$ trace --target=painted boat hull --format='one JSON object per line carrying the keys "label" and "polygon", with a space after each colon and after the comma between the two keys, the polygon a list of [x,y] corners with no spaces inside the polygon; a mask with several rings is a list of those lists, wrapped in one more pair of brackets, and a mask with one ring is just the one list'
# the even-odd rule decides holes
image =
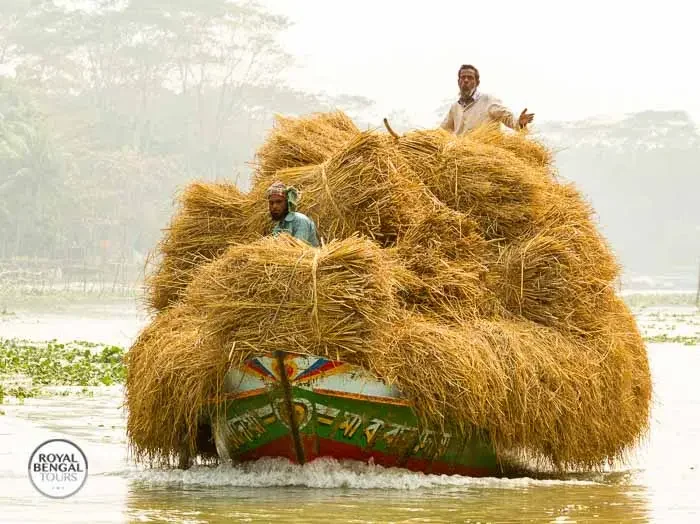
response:
{"label": "painted boat hull", "polygon": [[256,460],[263,457],[284,457],[295,463],[303,464],[321,457],[368,462],[387,467],[400,467],[425,473],[488,476],[504,472],[487,437],[474,430],[472,437],[459,437],[449,431],[437,432],[422,428],[410,404],[397,389],[376,378],[362,368],[320,357],[312,357],[286,352],[277,352],[250,359],[227,373],[224,386],[225,395],[219,402],[218,416],[212,421],[212,431],[217,452],[221,459],[239,462]]}

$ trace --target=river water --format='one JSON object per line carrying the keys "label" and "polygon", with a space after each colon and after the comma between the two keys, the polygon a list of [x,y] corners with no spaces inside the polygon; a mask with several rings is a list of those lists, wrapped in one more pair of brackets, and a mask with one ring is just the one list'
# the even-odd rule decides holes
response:
{"label": "river water", "polygon": [[[609,472],[544,479],[479,479],[421,474],[363,464],[319,461],[299,467],[282,460],[266,460],[244,466],[196,467],[187,471],[146,468],[133,464],[127,451],[122,387],[94,388],[92,396],[64,396],[26,399],[24,403],[6,399],[0,421],[0,522],[189,522],[453,522],[700,522],[700,344],[685,342],[650,343],[648,347],[655,388],[651,432],[625,464],[616,465]],[[75,305],[44,310],[20,310],[0,318],[0,336],[44,340],[85,340],[127,345],[148,319],[132,305],[112,304],[96,306]],[[89,460],[89,477],[81,491],[66,500],[49,499],[35,490],[27,475],[28,460],[33,450],[48,438],[68,438],[80,446]],[[691,307],[645,308],[638,313],[638,322],[647,335],[700,336],[700,314]]]}

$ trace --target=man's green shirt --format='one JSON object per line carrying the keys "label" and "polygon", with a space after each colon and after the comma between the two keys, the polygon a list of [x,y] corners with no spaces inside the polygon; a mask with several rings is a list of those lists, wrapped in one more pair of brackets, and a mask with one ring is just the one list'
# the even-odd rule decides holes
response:
{"label": "man's green shirt", "polygon": [[294,237],[302,240],[314,247],[318,247],[319,245],[315,223],[310,218],[303,214],[298,212],[289,212],[286,216],[275,225],[272,232],[276,236],[284,231]]}

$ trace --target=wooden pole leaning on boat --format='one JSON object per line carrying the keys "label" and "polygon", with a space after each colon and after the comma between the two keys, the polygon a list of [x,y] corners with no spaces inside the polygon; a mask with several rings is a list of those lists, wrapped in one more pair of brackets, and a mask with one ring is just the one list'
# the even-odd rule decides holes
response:
{"label": "wooden pole leaning on boat", "polygon": [[298,464],[303,465],[305,462],[305,458],[293,403],[292,400],[292,390],[287,373],[286,365],[284,359],[285,351],[275,351],[275,356],[278,366],[280,378],[283,390],[283,402],[289,422],[289,426],[290,432],[294,446],[294,451]]}
{"label": "wooden pole leaning on boat", "polygon": [[178,460],[178,468],[182,470],[188,470],[192,466],[193,460],[190,454],[189,447],[189,439],[186,434],[181,442]]}

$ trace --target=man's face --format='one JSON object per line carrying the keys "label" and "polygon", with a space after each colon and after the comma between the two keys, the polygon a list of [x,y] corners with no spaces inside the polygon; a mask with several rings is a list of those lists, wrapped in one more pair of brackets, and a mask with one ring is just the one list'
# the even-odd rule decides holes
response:
{"label": "man's face", "polygon": [[268,199],[269,207],[269,211],[272,219],[278,221],[285,217],[287,213],[287,202],[285,197],[281,195],[271,195]]}
{"label": "man's face", "polygon": [[471,69],[465,69],[460,71],[459,75],[458,82],[459,87],[462,94],[471,94],[478,85],[475,72]]}

